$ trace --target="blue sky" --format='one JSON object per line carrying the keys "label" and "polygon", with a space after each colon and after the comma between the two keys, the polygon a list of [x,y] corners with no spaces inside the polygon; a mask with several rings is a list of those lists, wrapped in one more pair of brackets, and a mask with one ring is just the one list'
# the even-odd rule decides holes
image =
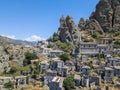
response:
{"label": "blue sky", "polygon": [[29,40],[34,39],[41,39],[39,38],[45,39],[49,37],[55,32],[56,32],[59,26],[59,20],[62,15],[64,16],[71,15],[77,25],[81,17],[88,18],[90,17],[91,12],[95,10],[95,7],[99,0],[0,0],[0,35],[6,36],[17,39],[25,40],[25,39]]}

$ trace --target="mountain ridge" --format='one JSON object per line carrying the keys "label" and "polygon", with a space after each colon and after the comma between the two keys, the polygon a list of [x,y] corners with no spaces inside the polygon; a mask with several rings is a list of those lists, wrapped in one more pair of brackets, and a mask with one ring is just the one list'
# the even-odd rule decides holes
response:
{"label": "mountain ridge", "polygon": [[0,43],[15,44],[16,45],[32,45],[34,43],[31,42],[19,40],[12,39],[4,36],[0,35]]}

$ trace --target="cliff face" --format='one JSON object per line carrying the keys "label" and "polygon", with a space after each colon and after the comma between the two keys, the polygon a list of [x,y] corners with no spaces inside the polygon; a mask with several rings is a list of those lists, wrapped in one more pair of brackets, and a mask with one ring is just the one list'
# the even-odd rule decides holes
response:
{"label": "cliff face", "polygon": [[88,20],[86,20],[83,18],[81,18],[79,24],[77,25],[76,26],[72,18],[73,17],[67,16],[66,18],[62,17],[61,16],[60,22],[60,26],[58,30],[58,34],[62,42],[72,42],[73,44],[78,42],[79,40],[81,30],[82,32],[83,30],[91,33],[96,32],[101,34],[106,33],[115,32],[119,32],[120,30],[120,0],[100,0],[98,4],[97,3],[95,12],[93,12]]}
{"label": "cliff face", "polygon": [[[81,30],[86,30],[88,32],[92,32],[90,33],[94,32],[97,32],[103,34],[104,32],[100,25],[98,21],[94,19],[91,19],[86,21],[84,26],[83,29],[82,29],[80,25],[78,25]],[[81,24],[81,19],[80,22]]]}
{"label": "cliff face", "polygon": [[62,16],[60,20],[60,26],[58,30],[58,34],[62,42],[71,42],[73,44],[77,42],[78,41],[79,33],[80,32],[79,29],[75,24],[72,18],[73,17],[68,16],[65,18]]}
{"label": "cliff face", "polygon": [[111,32],[120,31],[120,17],[119,19],[120,15],[120,0],[99,0],[101,1],[97,4],[96,9],[95,13],[94,11],[93,13],[90,18],[90,19],[94,19],[98,21],[104,32]]}

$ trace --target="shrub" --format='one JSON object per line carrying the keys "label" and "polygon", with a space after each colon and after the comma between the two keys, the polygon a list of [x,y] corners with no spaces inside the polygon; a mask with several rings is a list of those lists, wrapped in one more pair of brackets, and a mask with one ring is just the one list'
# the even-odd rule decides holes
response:
{"label": "shrub", "polygon": [[25,59],[23,65],[24,63],[24,66],[31,64],[31,60],[38,59],[38,57],[35,53],[27,52],[25,54]]}
{"label": "shrub", "polygon": [[69,60],[69,55],[66,53],[62,54],[60,57],[62,61],[63,59],[64,63],[66,60]]}
{"label": "shrub", "polygon": [[31,78],[36,79],[37,77],[38,76],[34,74],[34,76],[33,74]]}
{"label": "shrub", "polygon": [[87,39],[87,38],[83,41],[86,42],[92,42],[94,40],[90,39]]}
{"label": "shrub", "polygon": [[92,35],[93,38],[98,38],[98,34],[94,32]]}
{"label": "shrub", "polygon": [[27,76],[26,79],[26,84],[29,84],[29,76]]}
{"label": "shrub", "polygon": [[34,65],[35,66],[34,70],[34,74],[39,74],[40,72],[39,62],[35,62]]}
{"label": "shrub", "polygon": [[31,60],[36,59],[38,58],[36,54],[34,53],[27,52],[26,54],[25,52],[25,57],[27,60]]}
{"label": "shrub", "polygon": [[111,38],[109,41],[109,43],[110,45],[113,41]]}
{"label": "shrub", "polygon": [[16,67],[18,66],[12,66],[10,70],[11,75],[12,74],[16,73],[18,69]]}
{"label": "shrub", "polygon": [[115,40],[113,47],[116,48],[120,48],[120,41],[118,39],[116,42]]}
{"label": "shrub", "polygon": [[54,47],[50,44],[48,44],[47,48],[52,48]]}
{"label": "shrub", "polygon": [[63,83],[65,90],[70,90],[75,87],[75,83],[73,79],[73,75],[70,76],[63,80],[65,81]]}
{"label": "shrub", "polygon": [[57,33],[54,33],[53,36],[48,39],[48,41],[53,42],[55,42],[59,40],[59,37]]}
{"label": "shrub", "polygon": [[4,84],[5,89],[6,88],[8,88],[11,89],[9,88],[13,89],[14,88],[14,84],[10,81],[9,82]]}
{"label": "shrub", "polygon": [[62,41],[57,41],[57,44],[58,48],[59,48],[66,52],[70,52],[74,50],[74,46],[70,43],[69,42],[65,43],[61,42]]}

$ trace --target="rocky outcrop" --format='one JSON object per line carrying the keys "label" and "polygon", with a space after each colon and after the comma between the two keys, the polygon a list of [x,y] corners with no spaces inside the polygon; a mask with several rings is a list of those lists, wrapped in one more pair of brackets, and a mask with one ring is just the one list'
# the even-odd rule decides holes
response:
{"label": "rocky outcrop", "polygon": [[94,19],[86,20],[86,21],[82,19],[81,19],[78,26],[81,30],[85,30],[89,33],[96,32],[103,34],[104,32],[100,25],[98,21]]}
{"label": "rocky outcrop", "polygon": [[120,0],[99,0],[101,1],[97,4],[96,9],[96,11],[92,13],[91,17],[90,18],[90,19],[94,19],[98,21],[104,32],[112,32],[119,31],[120,29],[120,17],[119,19],[120,15]]}
{"label": "rocky outcrop", "polygon": [[[67,16],[67,18],[61,17],[60,22],[60,26],[58,30],[58,34],[60,38],[61,41],[64,42],[72,42],[74,45],[75,43],[80,41],[81,33],[80,35],[81,31],[85,31],[86,34],[87,32],[90,36],[93,32],[96,32],[100,34],[109,33],[120,32],[120,0],[100,0],[96,7],[96,8],[95,12],[93,12],[88,20],[86,20],[83,18],[80,19],[78,26],[76,26],[72,18],[73,17]],[[84,38],[86,38],[85,36]]]}
{"label": "rocky outcrop", "polygon": [[19,47],[14,45],[7,44],[3,44],[5,45],[0,44],[0,72],[5,72],[3,71],[9,72],[10,67],[9,63],[10,65],[10,62],[14,62],[15,63],[18,65],[22,66],[23,65],[23,61],[25,58],[25,52],[23,51],[24,50]]}
{"label": "rocky outcrop", "polygon": [[57,33],[58,33],[59,36],[61,41],[64,42],[71,42],[72,44],[77,43],[79,39],[78,40],[79,36],[79,29],[75,24],[71,16],[67,16],[65,19],[63,16],[60,18],[60,26]]}
{"label": "rocky outcrop", "polygon": [[9,60],[19,61],[19,62],[24,60],[25,59],[25,55],[24,50],[17,46],[11,45],[10,45],[5,48],[5,52],[9,55]]}
{"label": "rocky outcrop", "polygon": [[81,18],[79,22],[78,26],[80,29],[81,30],[85,30],[86,22],[87,21],[83,18]]}
{"label": "rocky outcrop", "polygon": [[9,59],[9,55],[7,55],[4,51],[4,47],[2,46],[0,46],[0,72],[2,72],[8,69],[9,65],[8,63]]}

